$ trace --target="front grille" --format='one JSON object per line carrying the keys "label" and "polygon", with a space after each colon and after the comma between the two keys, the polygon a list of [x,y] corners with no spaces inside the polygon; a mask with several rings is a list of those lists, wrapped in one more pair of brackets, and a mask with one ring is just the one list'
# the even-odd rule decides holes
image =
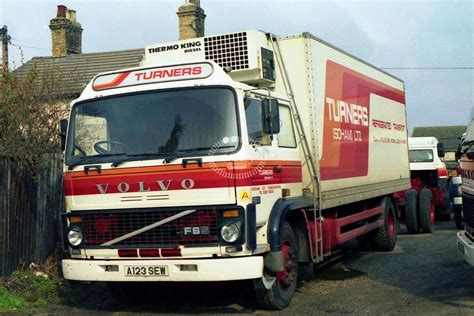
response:
{"label": "front grille", "polygon": [[472,239],[470,240],[474,240],[474,196],[468,194],[464,194],[462,195],[463,201],[463,220],[465,227],[467,235]]}
{"label": "front grille", "polygon": [[[216,209],[205,209],[203,210],[198,210],[190,214],[116,243],[112,246],[139,247],[175,247],[179,245],[188,246],[210,246],[218,243],[217,214]],[[154,210],[150,211],[127,211],[102,214],[82,214],[81,219],[84,240],[82,246],[89,247],[97,247],[104,243],[182,212],[183,210]],[[192,235],[194,228],[194,234],[197,229],[199,233]],[[185,236],[185,227],[188,229]]]}
{"label": "front grille", "polygon": [[249,65],[247,41],[247,33],[245,32],[236,33],[216,36],[212,36],[204,38],[205,52],[205,58],[208,60],[212,60],[224,68],[228,66],[233,70],[249,69]]}

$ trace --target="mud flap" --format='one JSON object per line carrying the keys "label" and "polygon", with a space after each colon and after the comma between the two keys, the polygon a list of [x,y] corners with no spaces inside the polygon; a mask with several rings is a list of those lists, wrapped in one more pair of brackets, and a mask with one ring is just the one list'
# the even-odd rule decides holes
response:
{"label": "mud flap", "polygon": [[272,251],[265,255],[264,260],[264,266],[270,271],[275,273],[278,272],[283,271],[283,261],[282,254],[281,250],[279,251]]}

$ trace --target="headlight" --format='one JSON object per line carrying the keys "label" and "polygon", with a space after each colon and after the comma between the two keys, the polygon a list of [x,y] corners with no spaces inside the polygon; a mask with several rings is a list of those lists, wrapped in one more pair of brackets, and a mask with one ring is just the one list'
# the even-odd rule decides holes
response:
{"label": "headlight", "polygon": [[225,242],[230,243],[234,242],[238,239],[240,235],[240,231],[238,227],[234,224],[230,224],[228,225],[224,225],[221,230],[221,235]]}
{"label": "headlight", "polygon": [[81,229],[78,227],[71,227],[68,233],[68,239],[69,243],[73,246],[77,246],[81,244],[83,238]]}

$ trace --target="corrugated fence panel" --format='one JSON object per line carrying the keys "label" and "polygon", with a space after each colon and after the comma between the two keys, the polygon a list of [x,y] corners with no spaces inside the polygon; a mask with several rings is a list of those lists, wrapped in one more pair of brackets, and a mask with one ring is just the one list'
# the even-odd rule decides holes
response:
{"label": "corrugated fence panel", "polygon": [[6,160],[0,159],[0,276],[4,275],[3,271],[5,271],[6,263],[6,252],[8,243],[9,211],[9,199],[8,194],[10,191],[8,186],[9,182],[9,169],[8,164]]}
{"label": "corrugated fence panel", "polygon": [[0,276],[8,276],[22,264],[28,265],[30,262],[43,263],[47,257],[53,253],[59,239],[59,217],[63,207],[62,188],[62,176],[60,156],[55,154],[43,155],[43,167],[37,176],[18,171],[8,159],[0,157]]}

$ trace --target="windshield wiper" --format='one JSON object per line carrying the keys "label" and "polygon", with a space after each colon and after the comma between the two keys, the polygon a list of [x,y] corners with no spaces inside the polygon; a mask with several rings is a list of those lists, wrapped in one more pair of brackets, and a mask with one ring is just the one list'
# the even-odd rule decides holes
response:
{"label": "windshield wiper", "polygon": [[130,154],[125,154],[126,156],[120,159],[113,161],[111,165],[112,167],[116,167],[125,162],[131,161],[142,160],[151,159],[157,157],[163,157],[161,156],[166,155],[170,153],[151,152],[153,153]]}
{"label": "windshield wiper", "polygon": [[126,153],[119,153],[117,154],[103,154],[90,156],[75,156],[75,158],[77,157],[77,160],[68,165],[68,170],[72,170],[76,166],[93,162],[99,158],[103,157],[120,156],[126,155]]}
{"label": "windshield wiper", "polygon": [[226,148],[232,148],[236,146],[234,145],[229,145],[227,146],[221,146],[217,148],[215,147],[205,147],[195,148],[187,150],[182,150],[177,152],[170,156],[165,158],[163,162],[167,164],[179,158],[190,156],[192,156],[200,152],[207,150],[207,151],[211,151],[212,149],[213,153],[211,154],[210,152],[210,155],[214,155],[215,151]]}

